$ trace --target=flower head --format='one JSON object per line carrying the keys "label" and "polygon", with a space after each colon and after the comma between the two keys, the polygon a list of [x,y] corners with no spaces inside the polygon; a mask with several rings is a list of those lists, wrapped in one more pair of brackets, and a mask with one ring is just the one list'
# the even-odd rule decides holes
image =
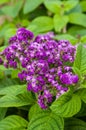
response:
{"label": "flower head", "polygon": [[21,81],[26,81],[27,85],[27,90],[37,94],[38,96],[38,104],[39,104],[41,108],[45,109],[52,103],[53,99],[57,98],[61,95],[67,91],[68,91],[68,87],[77,83],[79,79],[78,76],[73,73],[72,68],[71,66],[67,66],[66,64],[68,63],[72,64],[74,62],[76,50],[76,47],[72,46],[69,41],[65,40],[61,40],[59,41],[53,40],[53,38],[54,34],[51,32],[48,33],[43,35],[39,35],[34,38],[34,36],[32,32],[23,28],[19,28],[17,31],[16,35],[10,38],[9,42],[10,44],[9,45],[3,52],[0,59],[0,64],[2,64],[7,68],[11,67],[15,69],[15,68],[19,68],[21,66],[22,69],[18,76]]}

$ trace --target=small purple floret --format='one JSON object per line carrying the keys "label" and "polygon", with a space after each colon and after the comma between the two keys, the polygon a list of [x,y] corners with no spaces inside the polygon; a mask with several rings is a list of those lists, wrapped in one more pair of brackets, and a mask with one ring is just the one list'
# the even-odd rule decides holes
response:
{"label": "small purple floret", "polygon": [[32,40],[34,36],[32,32],[28,30],[27,30],[24,28],[19,28],[17,32],[17,39],[20,41],[26,41],[30,39],[31,40]]}

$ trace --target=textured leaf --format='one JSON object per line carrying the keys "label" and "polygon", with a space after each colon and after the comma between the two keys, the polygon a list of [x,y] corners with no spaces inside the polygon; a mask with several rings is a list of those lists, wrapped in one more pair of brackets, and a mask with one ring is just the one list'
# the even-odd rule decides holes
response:
{"label": "textured leaf", "polygon": [[32,31],[37,32],[43,32],[48,31],[53,29],[53,22],[52,18],[45,16],[41,16],[36,18],[31,22],[31,23],[28,28],[29,29]]}
{"label": "textured leaf", "polygon": [[39,113],[39,112],[43,112],[44,110],[40,108],[38,104],[33,105],[31,108],[30,107],[28,118],[31,120],[33,116]]}
{"label": "textured leaf", "polygon": [[68,22],[68,16],[64,16],[66,15],[62,16],[57,14],[54,16],[54,27],[57,32],[60,32],[62,28],[63,29],[65,27]]}
{"label": "textured leaf", "polygon": [[82,102],[82,106],[80,110],[76,115],[76,117],[85,117],[86,115],[86,103]]}
{"label": "textured leaf", "polygon": [[57,115],[56,114],[45,111],[46,112],[40,112],[42,113],[39,112],[38,114],[34,115],[30,122],[28,126],[28,130],[63,130],[64,126],[63,119]]}
{"label": "textured leaf", "polygon": [[[77,96],[78,94],[79,96],[82,100],[82,101],[86,103],[86,88],[82,88],[84,89],[80,89],[76,92]],[[86,86],[85,85],[85,87],[86,87]]]}
{"label": "textured leaf", "polygon": [[1,120],[5,117],[7,110],[7,108],[0,108],[0,120]]}
{"label": "textured leaf", "polygon": [[86,123],[83,121],[79,119],[73,118],[68,118],[70,119],[66,119],[65,124],[65,129],[63,130],[86,130]]}
{"label": "textured leaf", "polygon": [[86,21],[85,23],[86,19],[86,15],[81,13],[73,13],[69,14],[69,22],[74,24],[81,25],[85,27],[86,27]]}
{"label": "textured leaf", "polygon": [[63,95],[62,95],[59,99],[52,103],[51,107],[52,111],[53,111],[58,114],[64,117],[71,117],[77,113],[78,113],[81,107],[81,101],[78,95],[73,94],[72,96],[71,96],[67,94]]}
{"label": "textured leaf", "polygon": [[80,70],[76,67],[72,67],[74,73],[78,75],[78,76],[80,80],[82,78]]}
{"label": "textured leaf", "polygon": [[17,85],[19,83],[17,81],[9,78],[5,78],[1,80],[0,81],[0,90],[5,87],[12,86],[13,85]]}
{"label": "textured leaf", "polygon": [[11,115],[13,116],[9,116],[4,119],[0,122],[0,130],[25,130],[26,126],[27,128],[28,122],[26,120],[21,117],[16,115]]}
{"label": "textured leaf", "polygon": [[22,94],[20,94],[16,96],[11,94],[9,95],[4,96],[0,98],[0,107],[17,107],[26,105],[30,105],[34,103],[34,100],[31,93],[29,92],[25,92]]}
{"label": "textured leaf", "polygon": [[78,68],[83,75],[84,71],[86,71],[86,47],[81,44],[79,44],[77,48],[76,59],[75,57],[74,67]]}
{"label": "textured leaf", "polygon": [[14,86],[9,86],[1,89],[0,91],[0,95],[17,95],[22,93],[26,91],[26,85],[12,85]]}
{"label": "textured leaf", "polygon": [[25,3],[24,8],[23,12],[24,10],[24,14],[31,12],[36,9],[39,5],[43,3],[44,0],[34,0],[34,2],[31,0],[26,0]]}

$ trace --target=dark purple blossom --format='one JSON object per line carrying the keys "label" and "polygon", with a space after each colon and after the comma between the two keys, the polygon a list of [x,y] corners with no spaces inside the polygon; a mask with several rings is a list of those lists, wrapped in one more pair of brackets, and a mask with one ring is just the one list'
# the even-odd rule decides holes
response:
{"label": "dark purple blossom", "polygon": [[17,62],[15,61],[10,61],[9,64],[11,68],[12,66],[15,70],[17,67]]}
{"label": "dark purple blossom", "polygon": [[79,79],[77,75],[73,75],[72,80],[72,81],[74,84],[78,82]]}
{"label": "dark purple blossom", "polygon": [[62,84],[71,85],[72,83],[72,76],[70,72],[66,73],[60,75],[60,80]]}
{"label": "dark purple blossom", "polygon": [[12,37],[9,39],[9,44],[12,44],[17,41],[17,36],[16,35]]}
{"label": "dark purple blossom", "polygon": [[17,39],[20,41],[26,41],[30,39],[31,40],[32,40],[34,36],[32,32],[28,30],[27,30],[24,28],[19,28],[17,32]]}
{"label": "dark purple blossom", "polygon": [[18,73],[18,76],[21,81],[25,80],[26,76],[27,76],[27,72],[24,70],[20,73]]}

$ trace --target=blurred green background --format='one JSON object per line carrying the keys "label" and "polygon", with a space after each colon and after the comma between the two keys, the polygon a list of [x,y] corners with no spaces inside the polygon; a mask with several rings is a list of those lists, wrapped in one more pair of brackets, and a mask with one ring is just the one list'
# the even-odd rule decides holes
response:
{"label": "blurred green background", "polygon": [[57,40],[62,39],[67,39],[71,41],[73,45],[74,44],[80,41],[85,43],[86,41],[86,0],[1,0],[0,3],[0,46],[5,46],[9,43],[8,42],[9,37],[15,34],[17,28],[22,26],[29,29],[34,32],[35,36],[36,35],[40,33],[44,33],[50,31],[54,31],[56,35],[56,37],[55,37]]}

